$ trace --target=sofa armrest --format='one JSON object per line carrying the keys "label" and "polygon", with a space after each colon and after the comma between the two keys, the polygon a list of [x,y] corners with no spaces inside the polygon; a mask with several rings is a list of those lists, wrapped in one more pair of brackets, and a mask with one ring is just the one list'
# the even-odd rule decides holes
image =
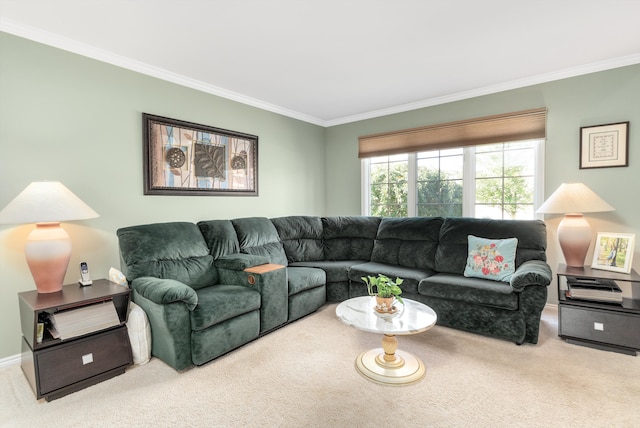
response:
{"label": "sofa armrest", "polygon": [[514,291],[519,292],[523,291],[526,286],[532,285],[547,286],[551,283],[552,277],[552,270],[546,262],[538,260],[530,260],[521,264],[512,276],[510,282],[510,284]]}
{"label": "sofa armrest", "polygon": [[263,333],[285,323],[288,318],[288,282],[287,269],[282,265],[272,264],[268,263],[263,265],[254,266],[241,270],[222,268],[218,267],[218,271],[221,283],[226,284],[242,285],[253,289],[259,292],[261,296],[260,321],[260,332]]}
{"label": "sofa armrest", "polygon": [[214,261],[215,265],[218,268],[240,271],[251,267],[270,263],[270,259],[264,256],[240,253],[236,253],[223,256]]}
{"label": "sofa armrest", "polygon": [[139,277],[132,281],[131,286],[138,294],[154,303],[162,305],[177,302],[184,302],[190,311],[194,309],[199,301],[195,290],[183,283],[172,279],[163,279],[152,277]]}

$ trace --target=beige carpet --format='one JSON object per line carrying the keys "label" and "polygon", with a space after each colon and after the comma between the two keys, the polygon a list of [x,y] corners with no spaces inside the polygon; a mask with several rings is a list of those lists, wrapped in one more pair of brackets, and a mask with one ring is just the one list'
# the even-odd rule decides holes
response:
{"label": "beige carpet", "polygon": [[427,377],[415,385],[400,387],[382,386],[366,380],[355,371],[354,360],[361,351],[380,346],[380,336],[343,325],[335,316],[335,307],[332,303],[314,314],[254,342],[204,366],[178,373],[155,358],[147,365],[132,367],[125,374],[52,402],[37,401],[17,365],[0,369],[0,427],[99,427],[103,426],[160,427],[174,426],[187,427],[370,427],[383,426],[406,427],[530,427],[637,426],[640,422],[640,358],[565,344],[557,336],[557,312],[551,307],[544,312],[539,345],[523,346],[440,327],[417,335],[400,337],[400,348],[421,356],[427,368]]}

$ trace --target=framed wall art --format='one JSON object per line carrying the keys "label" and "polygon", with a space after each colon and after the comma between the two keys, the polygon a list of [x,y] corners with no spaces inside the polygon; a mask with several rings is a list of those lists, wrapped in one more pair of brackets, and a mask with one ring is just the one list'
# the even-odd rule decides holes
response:
{"label": "framed wall art", "polygon": [[205,195],[214,196],[227,195],[258,196],[258,137],[242,133],[143,113],[143,152],[144,195]]}
{"label": "framed wall art", "polygon": [[609,233],[598,233],[593,257],[592,268],[618,272],[627,273],[631,272],[634,250],[635,234]]}
{"label": "framed wall art", "polygon": [[621,122],[603,125],[584,127],[580,127],[580,169],[611,167],[624,167],[628,166],[628,148],[629,122]]}

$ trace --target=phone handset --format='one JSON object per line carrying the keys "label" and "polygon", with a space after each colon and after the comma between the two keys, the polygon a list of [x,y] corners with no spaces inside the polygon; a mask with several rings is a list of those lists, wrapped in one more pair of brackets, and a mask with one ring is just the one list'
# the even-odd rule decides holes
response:
{"label": "phone handset", "polygon": [[88,266],[86,262],[81,262],[80,265],[80,279],[79,281],[80,285],[84,286],[88,286],[92,284],[92,279],[91,281]]}

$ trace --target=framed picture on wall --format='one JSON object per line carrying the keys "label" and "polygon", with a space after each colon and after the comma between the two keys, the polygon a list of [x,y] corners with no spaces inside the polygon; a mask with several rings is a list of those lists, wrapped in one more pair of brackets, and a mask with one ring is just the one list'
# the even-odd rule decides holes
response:
{"label": "framed picture on wall", "polygon": [[629,273],[631,270],[634,251],[635,234],[609,233],[598,233],[594,250],[592,268],[612,271],[625,273]]}
{"label": "framed picture on wall", "polygon": [[199,195],[218,196],[223,195],[258,196],[258,137],[242,133],[143,113],[143,157],[144,195]]}
{"label": "framed picture on wall", "polygon": [[611,167],[624,167],[628,166],[628,151],[629,145],[628,141],[629,127],[629,122],[622,122],[603,125],[583,127],[580,128],[580,169]]}

